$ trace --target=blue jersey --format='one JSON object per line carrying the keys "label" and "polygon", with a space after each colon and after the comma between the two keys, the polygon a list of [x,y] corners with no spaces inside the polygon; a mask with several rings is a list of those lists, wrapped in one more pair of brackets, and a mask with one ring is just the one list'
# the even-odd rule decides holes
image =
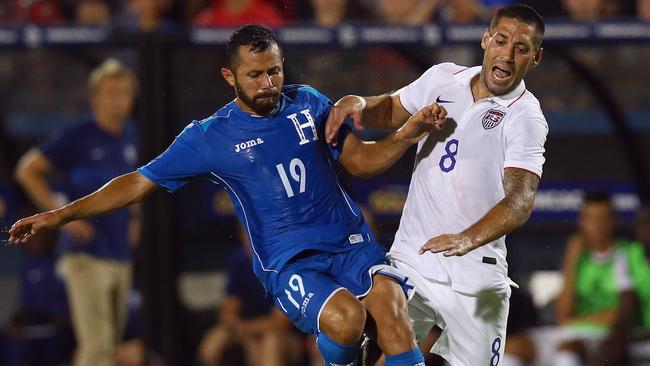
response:
{"label": "blue jersey", "polygon": [[[79,125],[66,129],[55,135],[39,148],[45,156],[63,177],[62,192],[71,200],[77,199],[93,192],[115,177],[133,171],[137,166],[137,137],[135,127],[127,122],[119,136],[113,135],[98,126],[94,120],[89,120]],[[59,237],[59,250],[65,252],[84,252],[96,257],[120,261],[131,260],[131,251],[128,245],[128,228],[130,217],[129,209],[123,209],[89,220],[95,231],[93,240],[82,245],[73,243],[72,239],[64,233]]]}
{"label": "blue jersey", "polygon": [[372,236],[358,208],[341,187],[332,161],[339,157],[347,129],[342,130],[337,149],[324,143],[324,126],[332,102],[310,86],[289,85],[284,87],[277,111],[269,116],[254,116],[245,112],[233,101],[205,120],[191,122],[164,153],[137,171],[170,191],[176,190],[193,177],[201,176],[223,186],[228,190],[240,221],[248,231],[254,255],[253,267],[258,276],[264,271],[277,272],[287,261],[306,249],[337,253],[355,244],[370,241]]}

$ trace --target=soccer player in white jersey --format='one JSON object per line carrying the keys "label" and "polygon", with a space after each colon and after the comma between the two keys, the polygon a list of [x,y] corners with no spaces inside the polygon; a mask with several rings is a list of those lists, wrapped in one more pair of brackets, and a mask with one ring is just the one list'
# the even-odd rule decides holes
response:
{"label": "soccer player in white jersey", "polygon": [[389,255],[394,265],[411,278],[416,286],[416,295],[410,303],[409,312],[416,332],[420,339],[436,325],[443,331],[431,351],[442,356],[454,366],[499,365],[503,358],[511,281],[507,274],[505,235],[522,225],[529,217],[542,171],[544,148],[548,127],[537,99],[526,89],[523,78],[530,68],[537,66],[541,61],[544,24],[538,13],[529,6],[516,4],[500,9],[482,36],[481,45],[485,52],[482,66],[468,68],[449,63],[434,65],[418,79],[391,95],[364,97],[350,95],[339,100],[329,116],[326,136],[333,144],[335,133],[345,117],[351,117],[359,129],[362,123],[372,128],[398,129],[410,116],[425,105],[436,102],[448,110],[448,129],[445,134],[433,132],[418,144],[415,166],[399,228]]}

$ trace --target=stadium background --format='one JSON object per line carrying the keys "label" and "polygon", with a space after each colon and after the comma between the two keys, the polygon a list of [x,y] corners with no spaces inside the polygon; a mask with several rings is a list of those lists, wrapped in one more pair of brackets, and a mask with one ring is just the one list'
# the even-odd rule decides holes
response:
{"label": "stadium background", "polygon": [[[567,236],[575,230],[575,219],[585,190],[610,191],[617,211],[617,231],[622,236],[631,236],[634,213],[650,196],[650,95],[649,91],[650,25],[636,15],[634,2],[604,1],[619,6],[614,14],[585,20],[571,19],[560,3],[540,1],[537,5],[545,16],[547,30],[543,63],[526,77],[527,88],[539,98],[550,126],[543,179],[530,222],[507,238],[511,278],[529,290],[535,274],[559,270]],[[203,28],[180,22],[177,13],[183,4],[173,3],[165,14],[177,24],[151,33],[127,27],[85,27],[62,21],[71,3],[63,1],[61,18],[54,21],[11,16],[17,11],[8,0],[1,14],[0,39],[0,224],[4,227],[34,210],[11,178],[15,162],[29,148],[55,130],[72,125],[87,113],[87,74],[105,57],[117,57],[136,69],[141,85],[133,118],[141,134],[140,159],[143,163],[156,156],[189,121],[206,117],[233,98],[233,92],[222,79],[218,69],[225,63],[223,45],[233,28]],[[219,300],[228,253],[237,247],[235,220],[226,192],[207,182],[193,182],[174,195],[156,194],[146,200],[144,234],[136,259],[136,283],[142,297],[141,336],[170,364],[191,364],[200,334]],[[441,14],[420,26],[385,24],[373,8],[373,1],[360,1],[355,17],[330,29],[314,25],[308,3],[285,1],[279,5],[280,12],[291,13],[277,31],[285,51],[286,83],[305,83],[314,86],[334,100],[348,93],[372,95],[394,90],[415,79],[432,64],[447,61],[469,65],[480,64],[482,55],[478,42],[486,24],[479,18],[468,24],[453,24]],[[395,231],[408,186],[413,157],[412,149],[395,167],[376,179],[360,181],[341,173],[351,194],[375,216],[384,244],[389,245]],[[2,245],[0,257],[0,324],[7,324],[19,305],[23,258],[22,248]],[[539,308],[540,325],[554,322],[546,294],[532,294]],[[364,131],[366,138],[381,136],[377,131]]]}

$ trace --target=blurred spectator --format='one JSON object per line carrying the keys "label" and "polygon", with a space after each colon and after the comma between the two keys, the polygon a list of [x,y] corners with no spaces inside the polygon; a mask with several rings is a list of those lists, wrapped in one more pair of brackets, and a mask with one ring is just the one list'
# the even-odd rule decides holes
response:
{"label": "blurred spectator", "polygon": [[511,4],[520,2],[521,1],[509,0],[480,0],[480,4],[484,7],[488,15],[487,16],[488,18],[492,18],[495,14],[498,9],[506,6]]}
{"label": "blurred spectator", "polygon": [[463,24],[472,23],[480,21],[486,21],[490,19],[492,15],[488,9],[475,0],[448,0],[440,10],[440,17],[443,22],[455,24]]}
{"label": "blurred spectator", "polygon": [[325,27],[332,27],[338,25],[345,19],[350,2],[349,0],[312,0],[310,1],[313,11],[313,17],[316,24]]}
{"label": "blurred spectator", "polygon": [[531,329],[538,325],[537,316],[537,310],[529,293],[522,289],[513,287],[510,299],[511,308],[508,315],[507,330],[507,339],[505,351],[502,361],[498,365],[505,366],[519,366],[530,365],[535,361],[537,350],[529,333]]}
{"label": "blurred spectator", "polygon": [[19,0],[6,0],[5,5],[7,14],[5,15],[4,20],[11,23],[21,24],[26,23],[31,23],[39,25],[48,25],[58,23],[63,21],[63,12],[57,1],[53,0],[33,0],[29,1]]}
{"label": "blurred spectator", "polygon": [[22,259],[20,281],[20,299],[19,308],[13,316],[5,335],[8,344],[6,348],[7,352],[3,360],[0,356],[0,364],[11,366],[47,366],[69,364],[74,348],[74,337],[69,319],[69,312],[63,283],[55,271],[56,257],[54,250],[57,234],[51,231],[41,235],[22,246]]}
{"label": "blurred spectator", "polygon": [[[93,116],[81,125],[65,130],[46,143],[27,152],[19,161],[16,171],[16,178],[37,207],[41,210],[49,210],[59,207],[61,203],[51,190],[46,179],[53,172],[58,172],[62,177],[66,195],[73,199],[88,194],[105,184],[108,178],[123,174],[134,169],[137,160],[135,128],[127,123],[136,92],[136,80],[132,71],[114,58],[104,62],[91,73],[89,81],[90,100]],[[92,221],[73,221],[63,227],[59,240],[59,250],[63,253],[60,262],[72,312],[72,319],[78,343],[75,365],[82,366],[91,365],[95,366],[112,365],[115,344],[121,337],[126,319],[127,296],[131,281],[131,245],[135,244],[139,235],[139,218],[124,210],[120,210]]]}
{"label": "blurred spectator", "polygon": [[116,20],[116,28],[129,31],[140,31],[144,32],[169,31],[174,29],[174,23],[165,18],[164,14],[171,5],[170,0],[130,0],[126,12]]}
{"label": "blurred spectator", "polygon": [[646,22],[650,22],[650,0],[637,0],[636,6],[637,8],[637,14],[639,19]]}
{"label": "blurred spectator", "polygon": [[586,196],[578,221],[579,231],[569,239],[564,259],[564,285],[556,304],[557,320],[559,324],[568,327],[568,332],[560,344],[553,364],[558,366],[581,365],[594,354],[598,346],[606,336],[615,318],[619,297],[614,271],[614,264],[617,253],[625,243],[614,239],[615,220],[613,207],[606,193],[591,193]]}
{"label": "blurred spectator", "polygon": [[109,26],[111,22],[111,16],[110,9],[106,3],[102,0],[82,0],[77,3],[75,10],[76,22],[81,25],[94,26]]}
{"label": "blurred spectator", "polygon": [[220,306],[218,314],[218,323],[206,333],[199,348],[199,358],[202,364],[207,366],[228,365],[242,365],[240,360],[233,360],[233,352],[239,348],[244,351],[245,364],[252,366],[279,366],[292,364],[300,359],[302,349],[298,333],[294,331],[290,322],[279,309],[272,306],[264,289],[255,276],[252,269],[252,250],[249,244],[248,235],[240,226],[239,235],[243,247],[233,253],[229,263],[226,296]]}
{"label": "blurred spectator", "polygon": [[563,0],[563,7],[568,14],[568,15],[572,20],[590,22],[599,20],[604,12],[604,6],[605,4],[603,0]]}
{"label": "blurred spectator", "polygon": [[393,25],[420,25],[430,21],[437,8],[440,6],[441,0],[435,0],[376,0],[378,13],[380,20]]}
{"label": "blurred spectator", "polygon": [[199,13],[195,21],[195,25],[204,26],[213,26],[234,27],[246,24],[258,23],[274,27],[280,26],[284,24],[285,20],[281,12],[276,8],[264,0],[213,0],[212,5],[209,9],[204,10]]}
{"label": "blurred spectator", "polygon": [[650,209],[644,208],[639,211],[636,227],[636,237],[638,241],[632,243],[618,262],[616,274],[621,293],[620,304],[612,331],[602,349],[595,365],[620,365],[627,364],[630,360],[629,349],[635,344],[640,344],[650,348],[650,215]]}

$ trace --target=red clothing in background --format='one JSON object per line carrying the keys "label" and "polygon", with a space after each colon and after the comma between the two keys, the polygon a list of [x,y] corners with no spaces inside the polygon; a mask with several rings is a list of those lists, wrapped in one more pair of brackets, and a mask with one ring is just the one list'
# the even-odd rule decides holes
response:
{"label": "red clothing in background", "polygon": [[246,24],[258,23],[274,27],[283,25],[286,22],[279,10],[263,0],[251,0],[249,6],[242,11],[236,14],[228,12],[223,0],[214,0],[212,8],[200,12],[195,21],[195,25],[206,26],[213,26],[236,27]]}

